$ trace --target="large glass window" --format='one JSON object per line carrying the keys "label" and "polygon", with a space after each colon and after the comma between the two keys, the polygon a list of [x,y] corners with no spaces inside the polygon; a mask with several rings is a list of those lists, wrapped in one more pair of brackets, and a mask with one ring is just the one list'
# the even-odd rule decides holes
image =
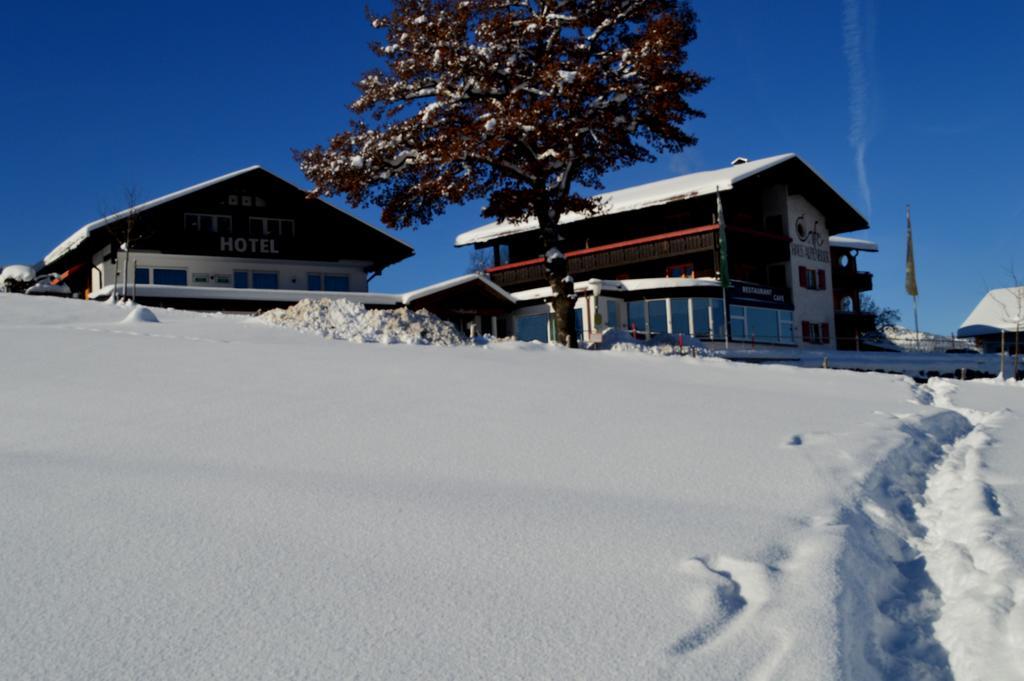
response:
{"label": "large glass window", "polygon": [[535,341],[548,342],[548,335],[549,315],[544,314],[522,316],[516,319],[516,338],[525,341]]}
{"label": "large glass window", "polygon": [[645,315],[645,301],[640,300],[638,301],[629,301],[627,304],[627,323],[630,330],[634,329],[639,333],[646,334],[647,330]]}
{"label": "large glass window", "polygon": [[786,343],[796,343],[795,332],[793,322],[793,312],[788,310],[783,310],[779,312],[780,338],[781,342]]}
{"label": "large glass window", "polygon": [[153,283],[159,285],[187,286],[187,271],[182,269],[153,268]]}
{"label": "large glass window", "polygon": [[710,336],[709,305],[709,299],[703,298],[696,298],[692,300],[693,316],[693,334],[697,337],[706,338]]}
{"label": "large glass window", "polygon": [[689,299],[685,298],[678,298],[670,300],[671,322],[671,330],[673,334],[691,334],[689,319]]}
{"label": "large glass window", "polygon": [[740,340],[748,338],[746,331],[746,307],[735,305],[730,305],[729,309],[730,325],[730,332],[732,340]]}
{"label": "large glass window", "polygon": [[713,338],[717,340],[725,338],[725,320],[723,302],[719,299],[711,299],[710,303],[712,311],[713,333]]}
{"label": "large glass window", "polygon": [[349,291],[349,277],[346,275],[334,275],[324,274],[324,290],[329,291]]}
{"label": "large glass window", "polygon": [[233,277],[233,284],[234,288],[249,288],[249,273],[246,271],[235,271]]}
{"label": "large glass window", "polygon": [[747,335],[755,340],[771,343],[778,343],[780,339],[779,334],[779,311],[774,309],[746,307]]}
{"label": "large glass window", "polygon": [[607,326],[613,329],[618,328],[618,302],[614,300],[606,300],[606,315],[605,322]]}
{"label": "large glass window", "polygon": [[320,274],[311,273],[307,275],[307,290],[314,291],[319,291],[323,289],[322,282],[322,278]]}
{"label": "large glass window", "polygon": [[278,274],[275,272],[252,272],[252,287],[258,289],[278,289]]}
{"label": "large glass window", "polygon": [[648,319],[649,329],[652,334],[668,334],[668,320],[666,300],[652,300],[648,302]]}
{"label": "large glass window", "polygon": [[134,282],[136,284],[150,284],[150,272],[149,268],[144,268],[136,267],[135,271]]}

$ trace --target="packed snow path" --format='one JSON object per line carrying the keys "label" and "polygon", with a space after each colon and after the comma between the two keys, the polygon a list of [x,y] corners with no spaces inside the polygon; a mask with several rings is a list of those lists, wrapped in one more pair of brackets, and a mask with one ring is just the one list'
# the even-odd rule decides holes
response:
{"label": "packed snow path", "polygon": [[[944,505],[930,496],[942,469],[977,425],[909,381],[891,376],[747,365],[626,353],[573,352],[515,343],[478,347],[383,346],[338,342],[232,318],[156,310],[157,323],[114,306],[0,294],[0,679],[194,679],[395,679],[866,679],[962,677],[980,652],[1012,665],[1020,608],[1002,606],[1007,616],[976,632],[984,644],[955,645],[949,635],[965,635],[926,541],[936,540],[929,515]],[[1017,453],[1024,391],[995,384],[959,385],[953,399],[981,412],[1010,407],[991,427],[984,478],[998,507],[992,538],[1012,557],[1020,557],[1024,469]]]}
{"label": "packed snow path", "polygon": [[[935,379],[928,385],[936,405],[962,413],[972,424],[970,432],[945,448],[945,457],[929,477],[925,494],[915,510],[926,532],[915,544],[927,562],[929,575],[942,594],[942,603],[935,629],[937,638],[949,652],[949,660],[956,679],[963,681],[998,679],[1009,681],[1024,680],[1024,540],[1022,478],[1024,450],[1024,430],[1018,413],[1006,408],[1006,404],[1022,405],[1020,384],[991,382],[984,391],[977,385],[963,385],[963,396],[957,383]],[[1010,398],[1000,405],[999,397]]]}

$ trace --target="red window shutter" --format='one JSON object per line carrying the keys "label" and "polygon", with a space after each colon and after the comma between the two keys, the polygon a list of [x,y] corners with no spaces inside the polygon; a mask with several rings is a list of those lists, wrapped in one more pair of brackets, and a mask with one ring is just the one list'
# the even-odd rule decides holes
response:
{"label": "red window shutter", "polygon": [[830,341],[830,326],[828,323],[824,323],[821,325],[822,341],[823,343],[828,344]]}
{"label": "red window shutter", "polygon": [[807,268],[803,266],[799,266],[799,273],[800,287],[806,287],[807,281],[807,275],[806,277]]}
{"label": "red window shutter", "polygon": [[818,289],[823,290],[826,288],[826,275],[824,269],[820,269],[817,271],[818,281]]}
{"label": "red window shutter", "polygon": [[802,333],[804,342],[811,342],[811,330],[809,321],[802,321]]}

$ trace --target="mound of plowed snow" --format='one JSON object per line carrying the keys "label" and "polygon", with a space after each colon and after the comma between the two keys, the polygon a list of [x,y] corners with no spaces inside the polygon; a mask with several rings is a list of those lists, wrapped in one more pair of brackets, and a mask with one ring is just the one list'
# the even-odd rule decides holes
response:
{"label": "mound of plowed snow", "polygon": [[367,309],[361,304],[341,299],[305,299],[288,308],[271,310],[256,318],[262,322],[318,334],[325,337],[356,342],[398,343],[411,344],[458,345],[465,344],[466,340],[453,325],[428,312],[422,311],[412,311],[405,308],[393,309]]}

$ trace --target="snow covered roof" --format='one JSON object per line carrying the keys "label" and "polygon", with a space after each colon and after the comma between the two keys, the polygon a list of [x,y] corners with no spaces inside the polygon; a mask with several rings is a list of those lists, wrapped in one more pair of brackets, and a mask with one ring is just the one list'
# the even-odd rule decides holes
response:
{"label": "snow covered roof", "polygon": [[417,300],[476,281],[480,282],[494,290],[499,296],[511,303],[516,302],[515,298],[504,289],[495,283],[490,278],[478,273],[471,273],[437,283],[402,294],[400,298],[403,305],[407,305]]}
{"label": "snow covered roof", "polygon": [[36,272],[34,268],[24,265],[10,265],[3,268],[2,272],[0,272],[0,281],[7,281],[30,282],[34,280],[36,276]]}
{"label": "snow covered roof", "polygon": [[232,178],[260,168],[257,164],[199,183],[104,217],[82,226],[44,257],[43,264],[49,265],[73,250],[85,240],[90,234],[103,227],[126,217],[133,212],[141,212]]}
{"label": "snow covered roof", "polygon": [[[604,203],[603,215],[607,215],[637,210],[668,203],[677,200],[684,200],[730,190],[738,183],[788,161],[797,159],[833,191],[840,196],[820,175],[793,152],[740,163],[724,168],[693,173],[597,195]],[[494,222],[463,233],[456,237],[455,246],[461,246],[482,243],[496,239],[538,229],[538,224],[534,219],[520,223]],[[562,217],[561,224],[572,223],[591,216],[578,213],[571,213]],[[867,222],[851,205],[850,207],[855,213]]]}
{"label": "snow covered roof", "polygon": [[[82,226],[44,257],[42,264],[48,266],[63,257],[83,243],[93,232],[128,216],[133,212],[139,213],[188,195],[233,178],[258,170],[265,172],[300,191],[307,191],[257,165],[253,165],[196,184],[156,198],[99,219]],[[410,245],[377,227],[346,213],[347,216],[401,244],[412,250]],[[325,205],[341,212],[337,207],[318,198]]]}
{"label": "snow covered roof", "polygon": [[868,252],[878,252],[879,249],[877,243],[868,240],[838,235],[834,235],[829,238],[830,247],[845,248]]}
{"label": "snow covered roof", "polygon": [[998,333],[1002,331],[1015,331],[1019,326],[1024,330],[1024,286],[1008,288],[995,289],[987,293],[965,320],[957,332],[957,336],[966,337]]}

